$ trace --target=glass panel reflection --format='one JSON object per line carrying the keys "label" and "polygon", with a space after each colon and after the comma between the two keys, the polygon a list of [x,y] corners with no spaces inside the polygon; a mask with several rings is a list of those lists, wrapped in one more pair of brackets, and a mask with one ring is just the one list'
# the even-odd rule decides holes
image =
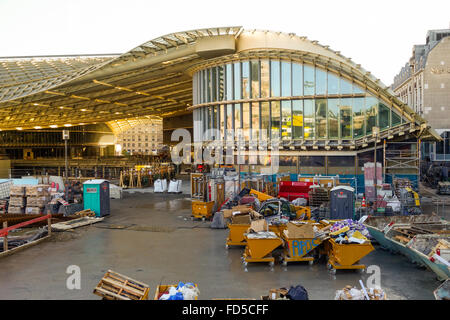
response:
{"label": "glass panel reflection", "polygon": [[262,102],[261,105],[261,126],[260,137],[265,137],[269,138],[270,136],[270,131],[269,133],[270,125],[270,113],[269,102]]}
{"label": "glass panel reflection", "polygon": [[304,68],[304,94],[305,96],[310,95],[314,95],[314,67],[313,67],[309,65],[304,65],[303,70]]}
{"label": "glass panel reflection", "polygon": [[339,106],[339,99],[328,99],[328,118],[329,134],[329,138],[334,139],[340,138],[339,137],[339,122],[338,124],[339,109],[338,104]]}
{"label": "glass panel reflection", "polygon": [[353,128],[354,132],[352,137],[357,138],[364,136],[365,132],[365,98],[360,97],[362,98],[354,98],[353,101]]}
{"label": "glass panel reflection", "polygon": [[242,106],[242,114],[243,132],[244,140],[249,141],[250,123],[250,107],[249,103],[243,103]]}
{"label": "glass panel reflection", "polygon": [[274,97],[280,96],[280,61],[276,60],[271,60],[270,63],[271,68],[270,66],[271,90],[271,96]]}
{"label": "glass panel reflection", "polygon": [[225,120],[226,116],[225,109],[225,105],[220,105],[220,133],[221,139],[226,139],[225,134],[224,136],[225,124]]}
{"label": "glass panel reflection", "polygon": [[340,78],[340,93],[343,94],[352,94],[352,83],[342,78]]}
{"label": "glass panel reflection", "polygon": [[218,100],[221,101],[225,99],[225,70],[224,66],[219,66],[218,68],[217,66],[218,80]]}
{"label": "glass panel reflection", "polygon": [[[241,64],[240,62],[236,62],[235,64],[234,62],[234,99],[241,99],[242,95],[241,90],[241,68]],[[247,70],[248,68],[248,62],[247,64]],[[247,73],[247,77],[248,79],[248,75]]]}
{"label": "glass panel reflection", "polygon": [[295,96],[299,96],[303,95],[303,68],[301,64],[296,63],[292,63],[292,95]]}
{"label": "glass panel reflection", "polygon": [[316,89],[315,94],[318,95],[324,95],[326,94],[327,84],[327,73],[322,70],[316,67],[315,81]]}
{"label": "glass panel reflection", "polygon": [[227,137],[227,139],[234,139],[233,130],[234,130],[233,121],[233,106],[232,104],[228,104],[227,107],[226,124],[227,122],[227,133],[231,133],[231,137]]}
{"label": "glass panel reflection", "polygon": [[314,139],[315,136],[314,131],[315,123],[315,119],[314,115],[315,113],[314,100],[311,100],[307,99],[309,100],[304,100],[304,135],[305,139]]}
{"label": "glass panel reflection", "polygon": [[242,98],[245,99],[249,99],[250,97],[250,78],[249,63],[248,61],[246,62],[242,62]]}
{"label": "glass panel reflection", "polygon": [[260,89],[259,68],[259,61],[251,61],[251,94],[252,98],[259,98],[260,96]]}
{"label": "glass panel reflection", "polygon": [[339,79],[334,73],[330,72],[328,72],[328,80],[327,78],[328,86],[328,94],[339,94]]}
{"label": "glass panel reflection", "polygon": [[344,139],[351,139],[352,137],[352,98],[345,98],[340,100],[339,113],[340,111],[339,117],[340,115],[340,126],[341,138]]}
{"label": "glass panel reflection", "polygon": [[401,118],[396,112],[392,110],[391,112],[392,116],[392,127],[397,126],[395,125],[400,125],[401,123]]}
{"label": "glass panel reflection", "polygon": [[271,104],[271,138],[274,139],[280,139],[280,111],[281,113],[280,106],[280,102],[278,101],[272,101]]}
{"label": "glass panel reflection", "polygon": [[259,104],[258,102],[254,102],[250,105],[252,105],[251,114],[252,121],[251,124],[252,131],[251,135],[252,139],[255,138],[257,138],[259,135],[259,123],[260,117]]}
{"label": "glass panel reflection", "polygon": [[226,100],[233,100],[233,73],[232,69],[233,69],[231,64],[227,64],[226,67]]}
{"label": "glass panel reflection", "polygon": [[265,98],[270,96],[270,73],[269,61],[267,60],[263,60],[259,63],[261,63],[261,98]]}
{"label": "glass panel reflection", "polygon": [[296,100],[292,101],[292,132],[292,138],[295,139],[301,139],[303,135],[303,100]]}
{"label": "glass panel reflection", "polygon": [[291,66],[290,62],[282,61],[281,64],[281,79],[282,91],[281,95],[285,97],[291,96]]}
{"label": "glass panel reflection", "polygon": [[379,120],[378,118],[380,130],[388,128],[390,125],[390,108],[381,102],[380,102],[378,106],[379,108],[378,114],[379,116]]}
{"label": "glass panel reflection", "polygon": [[366,135],[370,135],[372,132],[372,128],[377,125],[377,115],[378,99],[374,97],[366,97]]}
{"label": "glass panel reflection", "polygon": [[316,134],[317,138],[326,138],[327,136],[327,100],[325,99],[317,99],[315,100],[316,122]]}
{"label": "glass panel reflection", "polygon": [[281,135],[283,140],[287,140],[292,138],[292,129],[291,108],[291,101],[283,101],[281,102],[282,122],[282,130]]}

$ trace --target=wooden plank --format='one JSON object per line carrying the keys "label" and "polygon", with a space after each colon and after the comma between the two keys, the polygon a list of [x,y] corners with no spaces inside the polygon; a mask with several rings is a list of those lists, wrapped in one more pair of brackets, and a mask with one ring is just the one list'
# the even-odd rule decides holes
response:
{"label": "wooden plank", "polygon": [[18,247],[11,249],[10,249],[6,252],[4,252],[0,253],[0,258],[6,256],[10,255],[17,252],[27,248],[38,244],[46,240],[51,237],[48,235],[42,238],[28,243]]}
{"label": "wooden plank", "polygon": [[[117,294],[113,293],[109,291],[107,291],[101,288],[98,287],[94,289],[94,294],[96,294],[105,297],[112,296],[120,300],[133,300],[127,297],[121,296]],[[101,295],[96,293],[98,292],[102,293]]]}

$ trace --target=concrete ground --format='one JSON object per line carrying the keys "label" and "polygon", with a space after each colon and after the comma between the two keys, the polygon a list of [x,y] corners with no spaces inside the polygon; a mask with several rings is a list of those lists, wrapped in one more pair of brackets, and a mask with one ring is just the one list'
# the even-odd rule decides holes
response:
{"label": "concrete ground", "polygon": [[[191,203],[188,193],[189,182],[183,180],[185,193],[180,195],[145,193],[125,193],[123,200],[111,200],[111,214],[103,222],[69,232],[55,234],[51,240],[7,257],[0,259],[0,299],[101,299],[92,292],[106,271],[110,269],[149,284],[152,298],[157,284],[174,284],[180,281],[198,283],[201,299],[226,298],[250,298],[259,299],[261,295],[267,295],[269,289],[301,284],[307,289],[310,299],[334,299],[335,291],[349,285],[359,287],[359,279],[365,280],[371,275],[352,271],[340,271],[335,275],[329,273],[324,262],[309,266],[304,263],[293,263],[285,267],[276,263],[272,271],[267,264],[250,264],[246,271],[241,262],[242,248],[225,249],[225,242],[228,230],[209,229],[209,222],[190,221]],[[402,256],[393,254],[378,248],[361,260],[367,265],[378,265],[381,270],[381,284],[390,299],[434,299],[433,291],[440,284],[431,271],[420,269]],[[81,270],[81,289],[69,290],[66,286],[67,275],[66,270],[69,265],[78,265]]]}

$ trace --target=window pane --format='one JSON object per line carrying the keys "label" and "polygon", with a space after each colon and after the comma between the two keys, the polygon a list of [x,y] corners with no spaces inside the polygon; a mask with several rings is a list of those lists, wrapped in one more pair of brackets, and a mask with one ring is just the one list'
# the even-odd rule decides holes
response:
{"label": "window pane", "polygon": [[272,131],[271,132],[271,138],[274,139],[279,139],[280,137],[280,102],[278,101],[272,101],[271,104],[271,127]]}
{"label": "window pane", "polygon": [[292,124],[291,117],[291,101],[283,101],[281,102],[282,112],[282,139],[291,139],[292,135],[292,131],[291,122]]}
{"label": "window pane", "polygon": [[243,135],[245,140],[248,141],[249,141],[250,123],[250,107],[249,103],[245,103],[241,105],[243,106],[242,107],[243,129]]}
{"label": "window pane", "polygon": [[218,79],[219,77],[218,84],[218,100],[220,101],[224,100],[225,96],[225,70],[224,66],[219,66],[217,70],[218,74]]}
{"label": "window pane", "polygon": [[216,133],[217,123],[217,110],[216,106],[213,106],[212,109],[212,121],[213,137],[215,139],[217,139]]}
{"label": "window pane", "polygon": [[326,138],[327,136],[327,130],[326,132],[327,124],[327,100],[325,99],[316,99],[315,101],[316,117],[316,130],[317,138]]}
{"label": "window pane", "polygon": [[392,110],[391,113],[392,111],[392,127],[397,125],[401,124],[401,118],[396,112]]}
{"label": "window pane", "polygon": [[366,97],[366,135],[370,135],[372,132],[372,128],[377,125],[377,113],[378,99],[373,97]]}
{"label": "window pane", "polygon": [[290,62],[282,61],[281,64],[281,78],[282,92],[282,96],[291,96],[291,66]]}
{"label": "window pane", "polygon": [[304,65],[303,70],[304,68],[304,95],[314,95],[314,67],[312,67],[308,65]]}
{"label": "window pane", "polygon": [[207,102],[211,102],[212,84],[211,73],[211,69],[207,69],[206,72],[206,80],[207,98]]}
{"label": "window pane", "polygon": [[293,96],[299,96],[303,95],[303,68],[301,64],[296,63],[292,63],[292,86]]}
{"label": "window pane", "polygon": [[345,80],[342,78],[340,78],[340,93],[343,94],[352,94],[352,84],[346,80]]}
{"label": "window pane", "polygon": [[357,138],[361,137],[365,135],[365,108],[364,101],[365,103],[365,98],[354,98],[353,101],[353,131],[354,129],[353,138]]}
{"label": "window pane", "polygon": [[260,117],[259,106],[259,102],[255,102],[251,104],[252,106],[252,111],[251,109],[252,114],[251,115],[252,121],[251,126],[252,124],[252,129],[251,138],[256,140],[259,135],[259,121]]}
{"label": "window pane", "polygon": [[251,61],[251,94],[252,98],[259,98],[260,94],[259,89],[260,91],[259,85],[260,87],[259,70],[259,61]]}
{"label": "window pane", "polygon": [[246,62],[242,62],[242,97],[243,99],[247,99],[250,98],[250,84],[249,67],[249,63],[248,61]]}
{"label": "window pane", "polygon": [[262,60],[261,63],[261,97],[269,97],[270,93],[270,72],[269,61],[267,60]]}
{"label": "window pane", "polygon": [[338,107],[339,103],[339,99],[328,99],[328,116],[329,134],[329,138],[334,139],[340,138],[339,137],[339,126],[338,121],[339,109]]}
{"label": "window pane", "polygon": [[231,137],[227,137],[227,139],[233,139],[233,131],[231,130],[234,130],[233,123],[233,106],[232,104],[228,104],[227,107],[227,117],[226,115],[227,123],[227,133],[231,133]]}
{"label": "window pane", "polygon": [[341,138],[344,139],[351,139],[352,137],[351,131],[352,129],[352,98],[343,98],[345,99],[341,99],[339,108],[340,112],[340,124]]}
{"label": "window pane", "polygon": [[314,113],[315,115],[314,100],[304,100],[304,135],[305,139],[312,139],[316,136],[314,134],[315,120]]}
{"label": "window pane", "polygon": [[339,79],[334,73],[328,72],[328,94],[339,94]]}
{"label": "window pane", "polygon": [[[236,62],[235,64],[234,62],[234,82],[235,86],[234,87],[234,99],[241,99],[241,87],[239,84],[241,83],[240,79],[241,75],[241,66],[240,62]],[[248,62],[247,64],[247,71],[248,69]],[[248,72],[247,74],[247,79],[248,77]]]}
{"label": "window pane", "polygon": [[303,134],[303,101],[301,100],[295,100],[291,103],[293,103],[292,109],[293,109],[292,113],[293,119],[293,127],[292,138],[294,139],[298,139],[302,138]]}
{"label": "window pane", "polygon": [[225,111],[225,105],[220,105],[220,131],[221,139],[225,139],[224,131],[225,127],[225,120],[226,116]]}
{"label": "window pane", "polygon": [[211,74],[212,80],[212,97],[211,97],[213,102],[217,101],[217,69],[218,68],[214,67],[210,70],[212,70]]}
{"label": "window pane", "polygon": [[232,64],[227,64],[226,67],[226,100],[233,100],[233,81]]}
{"label": "window pane", "polygon": [[270,137],[270,131],[269,133],[270,125],[270,113],[269,102],[262,102],[261,105],[261,126],[260,137],[262,137],[262,139],[266,139]]}
{"label": "window pane", "polygon": [[200,103],[204,103],[205,101],[204,94],[205,96],[204,81],[204,70],[200,71],[200,102]]}
{"label": "window pane", "polygon": [[353,84],[353,93],[356,94],[364,94],[365,92],[362,88],[355,84]]}
{"label": "window pane", "polygon": [[316,86],[316,90],[315,94],[318,95],[324,95],[326,94],[327,80],[327,73],[318,68],[316,68],[316,78],[315,82]]}
{"label": "window pane", "polygon": [[236,129],[240,129],[242,128],[241,119],[242,121],[241,110],[241,104],[235,104],[234,107],[234,115],[235,131]]}
{"label": "window pane", "polygon": [[390,108],[381,102],[380,102],[378,106],[379,106],[379,124],[380,130],[384,129],[389,127],[390,123]]}
{"label": "window pane", "polygon": [[271,64],[270,74],[271,80],[271,97],[280,96],[280,61],[276,60],[271,60],[270,64]]}

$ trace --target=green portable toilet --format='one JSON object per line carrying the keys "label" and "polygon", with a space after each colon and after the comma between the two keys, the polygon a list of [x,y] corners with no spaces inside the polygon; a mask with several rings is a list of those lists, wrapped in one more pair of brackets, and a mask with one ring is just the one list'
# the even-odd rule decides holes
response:
{"label": "green portable toilet", "polygon": [[89,180],[83,183],[83,195],[84,209],[90,209],[95,212],[96,216],[99,217],[105,216],[110,214],[110,198],[109,181],[100,179],[92,179],[94,180]]}

